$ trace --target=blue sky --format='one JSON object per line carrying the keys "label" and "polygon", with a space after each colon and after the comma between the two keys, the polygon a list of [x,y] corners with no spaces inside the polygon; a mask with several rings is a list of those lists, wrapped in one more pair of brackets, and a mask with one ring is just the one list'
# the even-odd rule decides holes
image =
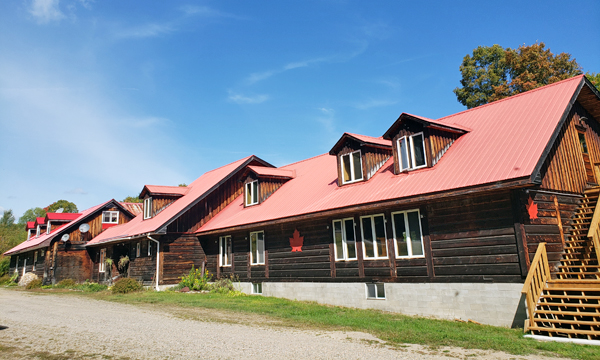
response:
{"label": "blue sky", "polygon": [[207,171],[252,154],[279,166],[325,153],[345,131],[380,137],[403,111],[435,119],[464,109],[451,90],[459,85],[461,59],[479,45],[513,47],[543,41],[554,53],[569,52],[586,71],[600,72],[600,2],[596,1],[551,1],[340,1],[182,1],[0,0],[0,209],[12,209],[17,217],[30,207],[44,207],[61,198],[75,202],[81,210],[113,198],[120,200],[129,195],[138,195],[144,184],[174,185],[190,182]]}

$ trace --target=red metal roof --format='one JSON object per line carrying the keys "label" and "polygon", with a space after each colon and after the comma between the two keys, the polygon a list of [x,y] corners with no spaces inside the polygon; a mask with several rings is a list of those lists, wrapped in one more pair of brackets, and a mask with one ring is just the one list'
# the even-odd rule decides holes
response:
{"label": "red metal roof", "polygon": [[135,216],[143,212],[143,203],[132,203],[120,202],[120,204]]}
{"label": "red metal roof", "polygon": [[392,144],[390,140],[384,139],[381,137],[374,137],[363,135],[349,133],[345,132],[336,143],[332,148],[329,153],[333,155],[337,152],[344,143],[346,139],[350,138],[360,143],[371,145],[388,147],[391,148]]}
{"label": "red metal roof", "polygon": [[26,224],[26,230],[33,229],[35,229],[36,228],[35,221],[27,221]]}
{"label": "red metal roof", "polygon": [[178,186],[171,186],[149,185],[145,185],[142,191],[139,196],[141,199],[147,193],[154,195],[167,195],[180,196],[185,195],[188,191],[188,187]]}
{"label": "red metal roof", "polygon": [[144,220],[142,214],[138,215],[134,219],[127,223],[107,229],[86,245],[92,245],[139,236],[156,232],[165,226],[195,203],[203,198],[207,195],[223,181],[236,172],[241,170],[251,163],[256,162],[266,165],[270,165],[255,156],[250,156],[208,172],[198,178],[187,187],[188,191],[185,195],[175,201],[154,217]]}
{"label": "red metal roof", "polygon": [[80,213],[47,213],[45,219],[45,223],[49,220],[64,220],[69,221],[73,220],[77,218],[82,214]]}
{"label": "red metal roof", "polygon": [[36,217],[35,224],[34,224],[35,226],[40,225],[46,225],[45,218],[46,217]]}
{"label": "red metal roof", "polygon": [[250,170],[259,176],[272,177],[291,178],[295,177],[294,170],[288,170],[276,168],[260,166],[248,166],[249,171]]}
{"label": "red metal roof", "polygon": [[283,185],[264,202],[258,205],[243,208],[243,195],[239,197],[197,231],[197,233],[266,221],[350,206],[440,192],[515,179],[531,177],[533,172],[573,96],[582,81],[582,75],[508,98],[439,119],[435,122],[445,125],[469,130],[454,143],[435,166],[397,175],[393,174],[393,159],[389,159],[369,181],[338,187],[337,182],[336,156],[325,154],[280,168],[296,171],[296,177]]}

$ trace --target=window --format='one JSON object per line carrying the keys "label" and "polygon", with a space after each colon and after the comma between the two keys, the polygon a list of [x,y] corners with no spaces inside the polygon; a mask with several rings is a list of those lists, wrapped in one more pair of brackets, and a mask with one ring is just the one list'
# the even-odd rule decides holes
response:
{"label": "window", "polygon": [[51,223],[49,220],[47,224],[46,234],[50,234],[51,230]]}
{"label": "window", "polygon": [[426,166],[426,161],[424,139],[423,133],[419,133],[414,135],[401,137],[398,141],[398,155],[400,163],[399,166],[401,171],[420,168]]}
{"label": "window", "polygon": [[420,216],[419,210],[411,210],[407,211],[392,213],[393,231],[396,253],[396,257],[420,257],[424,256]]}
{"label": "window", "polygon": [[219,238],[219,246],[220,250],[219,265],[223,267],[224,266],[231,266],[232,255],[231,240],[231,236],[224,236]]}
{"label": "window", "polygon": [[36,250],[34,253],[34,257],[32,271],[36,271],[36,265],[38,256],[38,252]]}
{"label": "window", "polygon": [[348,219],[336,220],[333,221],[333,233],[335,249],[335,256],[336,260],[357,260],[356,248],[355,235],[354,222],[353,218],[346,218]]}
{"label": "window", "polygon": [[22,275],[24,276],[26,272],[26,266],[27,260],[25,257],[24,262]]}
{"label": "window", "polygon": [[119,212],[117,211],[103,211],[102,216],[102,223],[107,224],[118,224],[119,216]]}
{"label": "window", "polygon": [[41,232],[41,229],[40,225],[37,226],[36,237],[40,237],[39,236]]}
{"label": "window", "polygon": [[262,283],[253,283],[252,286],[252,293],[255,294],[261,294],[263,293],[262,288]]}
{"label": "window", "polygon": [[578,135],[579,140],[581,148],[582,153],[584,154],[588,154],[588,149],[585,137],[585,133],[579,132]]}
{"label": "window", "polygon": [[345,184],[363,180],[362,166],[361,151],[354,151],[354,152],[347,154],[341,156],[342,183]]}
{"label": "window", "polygon": [[138,242],[136,244],[136,258],[141,256],[141,244],[142,243]]}
{"label": "window", "polygon": [[252,265],[265,264],[264,257],[264,231],[258,232],[250,232],[250,251],[251,263]]}
{"label": "window", "polygon": [[258,204],[258,180],[256,180],[245,184],[247,185],[245,187],[246,193],[245,202],[246,206],[248,206]]}
{"label": "window", "polygon": [[106,249],[101,249],[100,251],[99,270],[100,273],[104,273],[106,268],[105,263],[106,253]]}
{"label": "window", "polygon": [[19,260],[19,256],[16,257],[15,273],[18,273]]}
{"label": "window", "polygon": [[385,299],[385,287],[383,283],[369,283],[371,284],[366,284],[366,291],[367,299]]}
{"label": "window", "polygon": [[375,215],[371,216],[367,216],[361,217],[362,227],[363,250],[365,259],[381,259],[387,257],[387,249],[385,225],[385,219],[383,215]]}
{"label": "window", "polygon": [[147,256],[150,256],[148,257],[152,256],[152,242],[150,241],[148,241],[148,245]]}
{"label": "window", "polygon": [[147,219],[152,217],[152,199],[153,198],[149,197],[145,199],[144,200],[144,206],[143,204],[144,212],[144,219]]}

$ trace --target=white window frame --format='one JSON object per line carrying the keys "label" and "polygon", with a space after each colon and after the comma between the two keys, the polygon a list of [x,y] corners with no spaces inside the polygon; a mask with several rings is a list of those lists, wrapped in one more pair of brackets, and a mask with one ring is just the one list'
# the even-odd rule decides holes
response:
{"label": "white window frame", "polygon": [[18,273],[18,267],[19,257],[17,254],[16,259],[15,273]]}
{"label": "white window frame", "polygon": [[[264,265],[265,263],[265,258],[264,253],[265,255],[264,236],[264,231],[257,231],[255,232],[251,232],[249,237],[250,241],[250,253],[251,265]],[[258,259],[254,259],[254,250],[252,247],[252,237],[255,233],[257,237],[256,242],[257,249],[256,250]],[[259,240],[258,235],[258,234],[262,234],[262,240]],[[262,252],[262,261],[260,261],[260,255]]]}
{"label": "white window frame", "polygon": [[106,249],[104,248],[105,249],[100,249],[100,253],[99,268],[99,273],[105,273],[106,269],[105,258],[106,260]]}
{"label": "white window frame", "polygon": [[144,200],[143,211],[144,209],[143,219],[148,219],[152,217],[152,197],[148,197]]}
{"label": "white window frame", "polygon": [[[232,259],[233,255],[231,247],[233,246],[231,236],[221,236],[219,239],[219,267],[232,267]],[[227,242],[229,239],[229,248]],[[223,251],[224,249],[225,247],[225,251]]]}
{"label": "white window frame", "polygon": [[[343,219],[337,219],[332,221],[332,227],[334,247],[335,259],[337,261],[350,261],[357,260],[356,235],[354,218],[345,218]],[[354,249],[355,257],[348,257],[348,245],[346,237],[346,221],[352,220],[352,231],[354,235]],[[338,257],[336,244],[335,233],[335,224],[340,222],[342,233],[342,243],[343,251],[342,258]]]}
{"label": "white window frame", "polygon": [[[258,180],[255,180],[250,182],[246,183],[245,188],[245,198],[244,196],[245,205],[248,206],[255,205],[259,203],[259,197]],[[250,202],[248,202],[248,198],[250,198]],[[256,186],[253,185],[256,184]],[[250,195],[249,197],[247,196]]]}
{"label": "white window frame", "polygon": [[[386,225],[387,221],[384,214],[372,214],[374,215],[362,216],[360,217],[361,235],[363,255],[363,259],[368,260],[373,260],[388,259],[389,250],[387,243],[387,232]],[[386,256],[381,256],[378,252],[378,248],[375,243],[376,239],[376,232],[374,218],[380,215],[384,221],[384,228],[385,242]],[[374,252],[374,257],[367,257],[367,255],[364,234],[364,229],[362,223],[364,218],[370,218],[371,222],[371,226],[372,236],[374,243],[373,242]]]}
{"label": "white window frame", "polygon": [[[407,171],[422,168],[427,166],[427,158],[425,144],[425,137],[423,132],[419,132],[414,134],[401,137],[397,140],[396,146],[398,154],[398,159],[400,171]],[[414,138],[420,135],[422,136],[423,156],[425,164],[416,166],[415,159],[414,142]],[[407,145],[406,151],[410,152],[410,158],[408,166],[404,166],[402,159],[402,154],[400,144],[403,139]]]}
{"label": "white window frame", "polygon": [[51,221],[49,220],[47,224],[47,227],[46,234],[50,234],[51,230]]}
{"label": "white window frame", "polygon": [[36,265],[38,257],[38,253],[37,249],[34,253],[34,257],[32,271],[36,271]]}
{"label": "white window frame", "polygon": [[24,258],[24,263],[22,275],[24,276],[26,272],[26,268],[27,258]]}
{"label": "white window frame", "polygon": [[39,237],[41,232],[41,226],[39,225],[37,225],[36,236],[37,237]]}
{"label": "white window frame", "polygon": [[[392,221],[393,238],[394,242],[395,254],[396,258],[424,258],[425,254],[423,240],[423,235],[421,218],[420,209],[411,209],[409,210],[393,212],[391,213]],[[412,240],[410,236],[410,229],[408,221],[408,213],[412,212],[416,212],[419,220],[419,230],[421,237],[420,239],[422,255],[413,255],[412,244]],[[399,255],[398,238],[398,234],[396,234],[396,229],[394,215],[396,214],[403,214],[405,228],[407,236],[407,247],[408,255]]]}
{"label": "white window frame", "polygon": [[136,258],[139,258],[141,255],[141,242],[137,242],[136,245]]}
{"label": "white window frame", "polygon": [[[348,184],[361,181],[364,179],[363,170],[362,158],[362,154],[360,150],[358,150],[346,154],[340,155],[341,176],[342,184]],[[345,182],[344,175],[344,159],[343,161],[344,156],[350,156],[350,180]],[[355,172],[354,165],[354,161],[352,161],[353,154],[356,154],[357,152],[360,162],[360,178],[354,178]]]}
{"label": "white window frame", "polygon": [[263,294],[263,283],[252,283],[252,294],[261,295]]}
{"label": "white window frame", "polygon": [[[365,285],[366,297],[367,299],[372,300],[385,300],[386,298],[385,284],[383,283],[366,283]],[[369,295],[369,287],[372,287],[375,291],[374,290],[375,295],[374,297],[370,296]],[[383,292],[383,297],[379,296],[379,292],[378,289],[380,286]]]}
{"label": "white window frame", "polygon": [[[119,211],[103,211],[102,214],[102,223],[105,224],[118,224],[119,222]],[[105,214],[107,214],[108,212],[109,220],[110,221],[105,221]],[[116,217],[115,221],[113,221],[111,220],[116,213]]]}

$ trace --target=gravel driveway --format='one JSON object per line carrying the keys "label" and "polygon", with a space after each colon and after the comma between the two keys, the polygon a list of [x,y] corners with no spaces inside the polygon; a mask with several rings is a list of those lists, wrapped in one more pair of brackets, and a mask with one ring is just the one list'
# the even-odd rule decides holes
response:
{"label": "gravel driveway", "polygon": [[0,331],[0,357],[13,359],[18,358],[69,359],[73,358],[100,359],[112,358],[149,359],[236,359],[240,358],[263,359],[446,359],[450,357],[476,359],[510,359],[516,356],[502,353],[467,350],[454,348],[433,350],[417,345],[395,348],[388,347],[378,339],[368,334],[353,332],[333,332],[313,330],[301,330],[261,323],[259,318],[249,319],[246,324],[217,320],[213,317],[206,321],[196,320],[202,316],[190,316],[187,320],[179,314],[156,307],[127,305],[74,296],[40,294],[4,289],[0,289],[0,328],[7,327]]}

